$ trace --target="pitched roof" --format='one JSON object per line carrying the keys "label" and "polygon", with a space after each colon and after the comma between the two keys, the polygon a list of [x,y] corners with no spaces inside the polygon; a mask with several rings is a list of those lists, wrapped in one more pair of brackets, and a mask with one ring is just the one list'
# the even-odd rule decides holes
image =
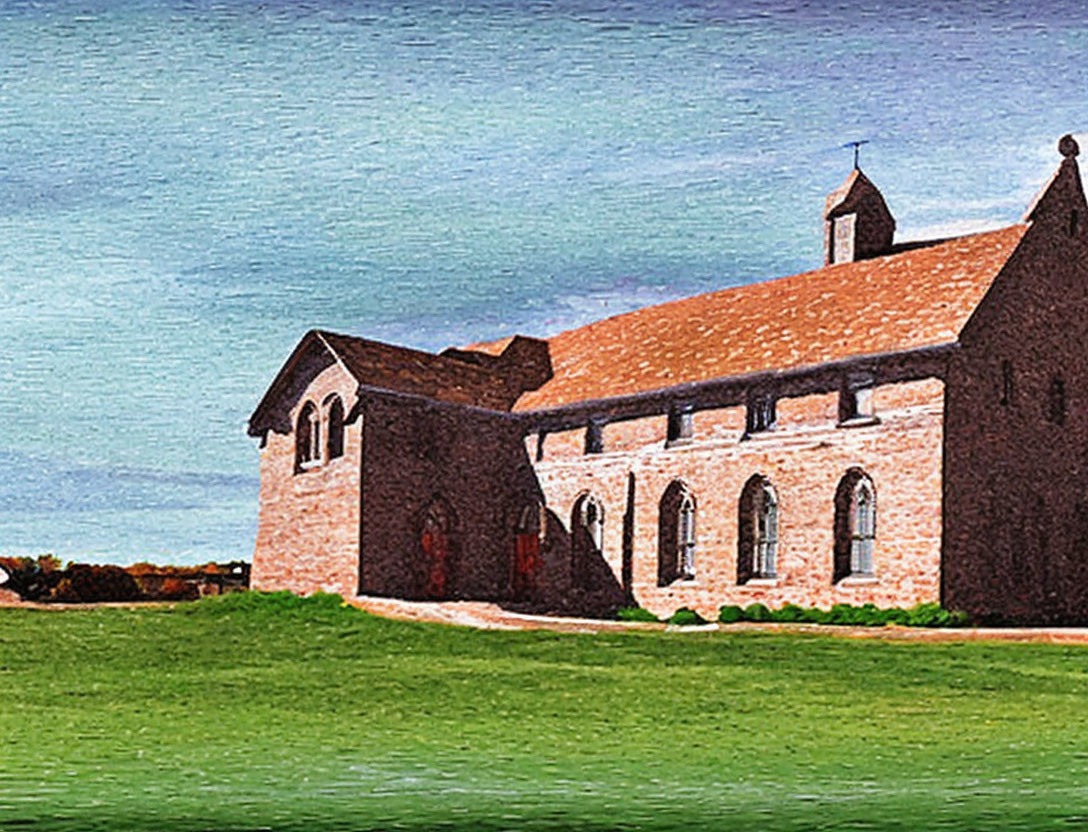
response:
{"label": "pitched roof", "polygon": [[506,410],[511,405],[508,386],[504,377],[476,364],[450,357],[383,343],[362,338],[317,330],[317,335],[324,340],[360,384],[428,397],[436,400]]}
{"label": "pitched roof", "polygon": [[[308,366],[311,374],[338,360],[358,384],[450,402],[508,411],[521,388],[514,390],[507,376],[474,362],[322,330],[311,330],[302,338],[265,393],[249,420],[249,435],[260,436],[270,428],[290,430],[282,411],[277,414],[277,404],[290,395],[300,367]],[[308,357],[321,356],[318,363],[308,362]]]}
{"label": "pitched roof", "polygon": [[835,265],[780,279],[737,287],[637,310],[556,335],[548,340],[554,376],[538,389],[522,394],[513,409],[521,411],[555,407],[576,402],[644,392],[683,384],[756,372],[794,369],[848,358],[953,342],[1030,226],[1021,224],[997,230],[911,247],[886,256]]}

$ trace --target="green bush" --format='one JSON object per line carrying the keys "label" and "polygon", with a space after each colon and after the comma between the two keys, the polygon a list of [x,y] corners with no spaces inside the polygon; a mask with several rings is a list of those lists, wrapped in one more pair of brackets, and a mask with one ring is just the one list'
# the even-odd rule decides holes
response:
{"label": "green bush", "polygon": [[936,625],[940,611],[939,605],[931,603],[919,604],[907,611],[907,625],[915,627],[931,627]]}
{"label": "green bush", "polygon": [[804,621],[804,611],[800,606],[793,604],[786,604],[780,609],[771,613],[773,621],[785,623],[794,623]]}
{"label": "green bush", "polygon": [[901,626],[907,626],[909,619],[909,613],[904,609],[896,607],[888,609],[884,611],[885,621],[886,624],[893,624]]}
{"label": "green bush", "polygon": [[971,622],[971,617],[967,612],[960,610],[949,611],[950,620],[948,626],[950,627],[957,628],[968,627]]}
{"label": "green bush", "polygon": [[918,627],[961,627],[969,625],[970,619],[966,613],[945,610],[935,603],[921,604],[909,610],[898,608],[881,609],[871,602],[860,606],[842,603],[835,605],[827,611],[816,608],[803,608],[794,604],[787,604],[774,612],[761,603],[754,603],[743,609],[735,605],[723,605],[719,610],[718,620],[723,623],[732,623],[740,621],[825,624],[855,626],[879,627],[889,624]]}
{"label": "green bush", "polygon": [[765,622],[773,620],[771,612],[768,607],[761,603],[753,603],[743,610],[745,620],[755,622]]}
{"label": "green bush", "polygon": [[695,611],[686,607],[681,607],[675,611],[667,621],[670,625],[688,626],[699,625],[707,623],[705,619]]}
{"label": "green bush", "polygon": [[802,620],[806,623],[819,624],[826,624],[830,623],[830,612],[819,608],[805,609]]}
{"label": "green bush", "polygon": [[735,623],[743,620],[744,614],[742,608],[736,605],[723,605],[719,610],[718,620],[722,623]]}
{"label": "green bush", "polygon": [[632,607],[626,607],[619,609],[616,613],[616,619],[623,621],[655,622],[659,621],[658,617],[646,609],[636,606]]}
{"label": "green bush", "polygon": [[852,625],[856,623],[857,618],[855,609],[852,605],[844,603],[840,603],[832,606],[829,612],[827,623],[835,625]]}

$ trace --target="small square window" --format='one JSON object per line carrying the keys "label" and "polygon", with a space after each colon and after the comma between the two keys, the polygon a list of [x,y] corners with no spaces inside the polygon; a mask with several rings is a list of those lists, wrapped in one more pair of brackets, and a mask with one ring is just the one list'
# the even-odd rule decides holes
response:
{"label": "small square window", "polygon": [[770,430],[775,427],[776,419],[776,399],[771,395],[764,393],[750,395],[747,408],[746,433],[751,434]]}
{"label": "small square window", "polygon": [[669,410],[667,428],[667,445],[679,444],[689,442],[693,435],[693,411],[688,407],[675,407]]}
{"label": "small square window", "polygon": [[603,433],[604,424],[600,421],[596,420],[591,420],[587,426],[585,436],[585,454],[595,454],[603,452],[604,448]]}
{"label": "small square window", "polygon": [[839,423],[845,423],[875,420],[873,401],[874,380],[871,374],[851,375],[844,379],[840,389],[839,402]]}

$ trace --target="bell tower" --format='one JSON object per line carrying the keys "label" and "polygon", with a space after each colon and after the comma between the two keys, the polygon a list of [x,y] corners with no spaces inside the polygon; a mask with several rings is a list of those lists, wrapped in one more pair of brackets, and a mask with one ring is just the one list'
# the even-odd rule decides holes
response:
{"label": "bell tower", "polygon": [[880,192],[856,165],[843,184],[828,196],[823,214],[825,265],[856,261],[888,253],[891,249],[895,227],[895,222]]}

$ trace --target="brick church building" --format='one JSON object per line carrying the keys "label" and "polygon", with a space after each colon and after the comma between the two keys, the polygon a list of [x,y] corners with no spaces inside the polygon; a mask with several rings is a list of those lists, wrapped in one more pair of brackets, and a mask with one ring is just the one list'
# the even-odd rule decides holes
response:
{"label": "brick church building", "polygon": [[893,218],[878,190],[858,168],[828,198],[824,212],[825,265],[815,271],[647,307],[543,339],[518,336],[434,354],[325,331],[306,333],[250,418],[249,434],[260,438],[260,517],[252,571],[254,588],[439,599],[486,599],[543,610],[599,614],[634,602],[662,615],[686,605],[712,616],[721,604],[828,606],[839,602],[905,606],[932,601],[973,613],[1025,621],[1088,623],[1088,211],[1071,136],[1058,143],[1063,161],[1017,225],[939,241],[895,242]]}

